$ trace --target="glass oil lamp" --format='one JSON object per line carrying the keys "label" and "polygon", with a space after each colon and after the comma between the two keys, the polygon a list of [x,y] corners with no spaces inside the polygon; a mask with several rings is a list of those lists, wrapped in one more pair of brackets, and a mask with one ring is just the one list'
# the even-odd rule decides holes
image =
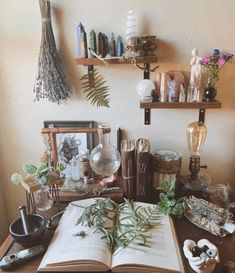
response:
{"label": "glass oil lamp", "polygon": [[207,168],[207,166],[206,165],[202,166],[200,164],[200,155],[202,151],[205,141],[207,133],[207,128],[203,122],[199,121],[200,122],[196,122],[190,123],[187,127],[186,131],[188,147],[190,155],[189,170],[191,174],[190,175],[183,178],[185,187],[193,191],[201,191],[206,187],[207,187],[210,182],[210,180],[209,176],[205,173],[200,173],[200,169],[203,168]]}
{"label": "glass oil lamp", "polygon": [[119,151],[113,146],[110,143],[110,135],[111,129],[109,125],[107,124],[102,124],[98,126],[99,139],[99,143],[92,151],[90,155],[90,164],[93,171],[98,175],[99,175],[101,180],[109,181],[107,183],[113,182],[114,178],[114,174],[118,169],[120,165],[121,159]]}

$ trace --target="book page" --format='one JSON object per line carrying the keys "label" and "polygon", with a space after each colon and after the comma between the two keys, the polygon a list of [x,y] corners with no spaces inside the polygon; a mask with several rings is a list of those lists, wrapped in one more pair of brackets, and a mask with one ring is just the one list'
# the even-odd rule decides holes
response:
{"label": "book page", "polygon": [[[93,233],[93,230],[88,227],[80,225],[76,225],[77,220],[81,215],[83,211],[83,207],[88,207],[95,202],[95,199],[87,199],[70,203],[63,215],[57,228],[55,232],[51,242],[46,253],[43,258],[39,268],[56,266],[73,265],[85,263],[86,264],[91,264],[95,262],[105,264],[109,269],[111,261],[111,254],[108,248],[105,243],[105,241],[100,239],[101,234],[97,233]],[[85,231],[85,237],[75,235],[78,233],[82,231]],[[76,205],[82,206],[81,208]]]}
{"label": "book page", "polygon": [[[126,268],[142,266],[143,267],[152,267],[168,269],[173,271],[180,272],[180,264],[178,260],[174,238],[172,232],[171,225],[169,217],[161,214],[159,221],[160,223],[156,225],[153,229],[150,229],[147,233],[150,237],[149,239],[150,243],[150,247],[143,246],[132,243],[126,248],[118,248],[114,253],[112,259],[112,268],[120,266],[126,265],[125,269]],[[135,203],[134,206],[142,204],[140,205],[144,207],[150,206],[150,204],[142,203]],[[118,271],[117,269],[113,271]]]}

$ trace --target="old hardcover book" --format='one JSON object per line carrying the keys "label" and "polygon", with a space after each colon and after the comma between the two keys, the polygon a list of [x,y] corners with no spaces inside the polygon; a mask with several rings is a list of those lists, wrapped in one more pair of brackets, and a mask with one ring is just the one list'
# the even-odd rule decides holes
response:
{"label": "old hardcover book", "polygon": [[[51,242],[39,266],[38,271],[51,272],[49,271],[72,272],[79,271],[84,272],[88,271],[93,272],[104,272],[110,270],[114,272],[138,273],[151,272],[173,273],[174,272],[184,272],[173,226],[169,217],[161,215],[159,224],[148,232],[151,239],[151,247],[132,244],[125,248],[120,247],[112,254],[105,242],[101,237],[101,233],[94,233],[92,229],[86,226],[76,225],[78,218],[82,215],[84,208],[89,206],[97,200],[93,198],[70,203],[61,220],[55,232]],[[144,207],[151,206],[150,204],[136,202],[133,206],[140,206]],[[86,236],[75,236],[78,232],[85,231]]]}

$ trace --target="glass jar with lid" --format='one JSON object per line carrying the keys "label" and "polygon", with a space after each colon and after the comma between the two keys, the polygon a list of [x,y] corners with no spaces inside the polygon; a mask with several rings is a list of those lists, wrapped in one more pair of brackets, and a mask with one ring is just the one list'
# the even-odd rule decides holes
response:
{"label": "glass jar with lid", "polygon": [[181,165],[181,154],[179,151],[168,149],[160,149],[155,151],[152,155],[152,175],[153,187],[156,189],[162,183],[163,183],[166,178],[172,180],[170,179],[176,178],[180,175]]}

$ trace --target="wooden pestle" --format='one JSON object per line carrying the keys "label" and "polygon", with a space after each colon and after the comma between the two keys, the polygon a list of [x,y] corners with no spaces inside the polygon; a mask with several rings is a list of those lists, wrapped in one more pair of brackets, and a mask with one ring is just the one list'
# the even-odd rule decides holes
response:
{"label": "wooden pestle", "polygon": [[20,205],[19,210],[22,222],[24,232],[26,235],[30,233],[31,231],[31,229],[28,216],[27,214],[26,207],[25,205],[21,206]]}

